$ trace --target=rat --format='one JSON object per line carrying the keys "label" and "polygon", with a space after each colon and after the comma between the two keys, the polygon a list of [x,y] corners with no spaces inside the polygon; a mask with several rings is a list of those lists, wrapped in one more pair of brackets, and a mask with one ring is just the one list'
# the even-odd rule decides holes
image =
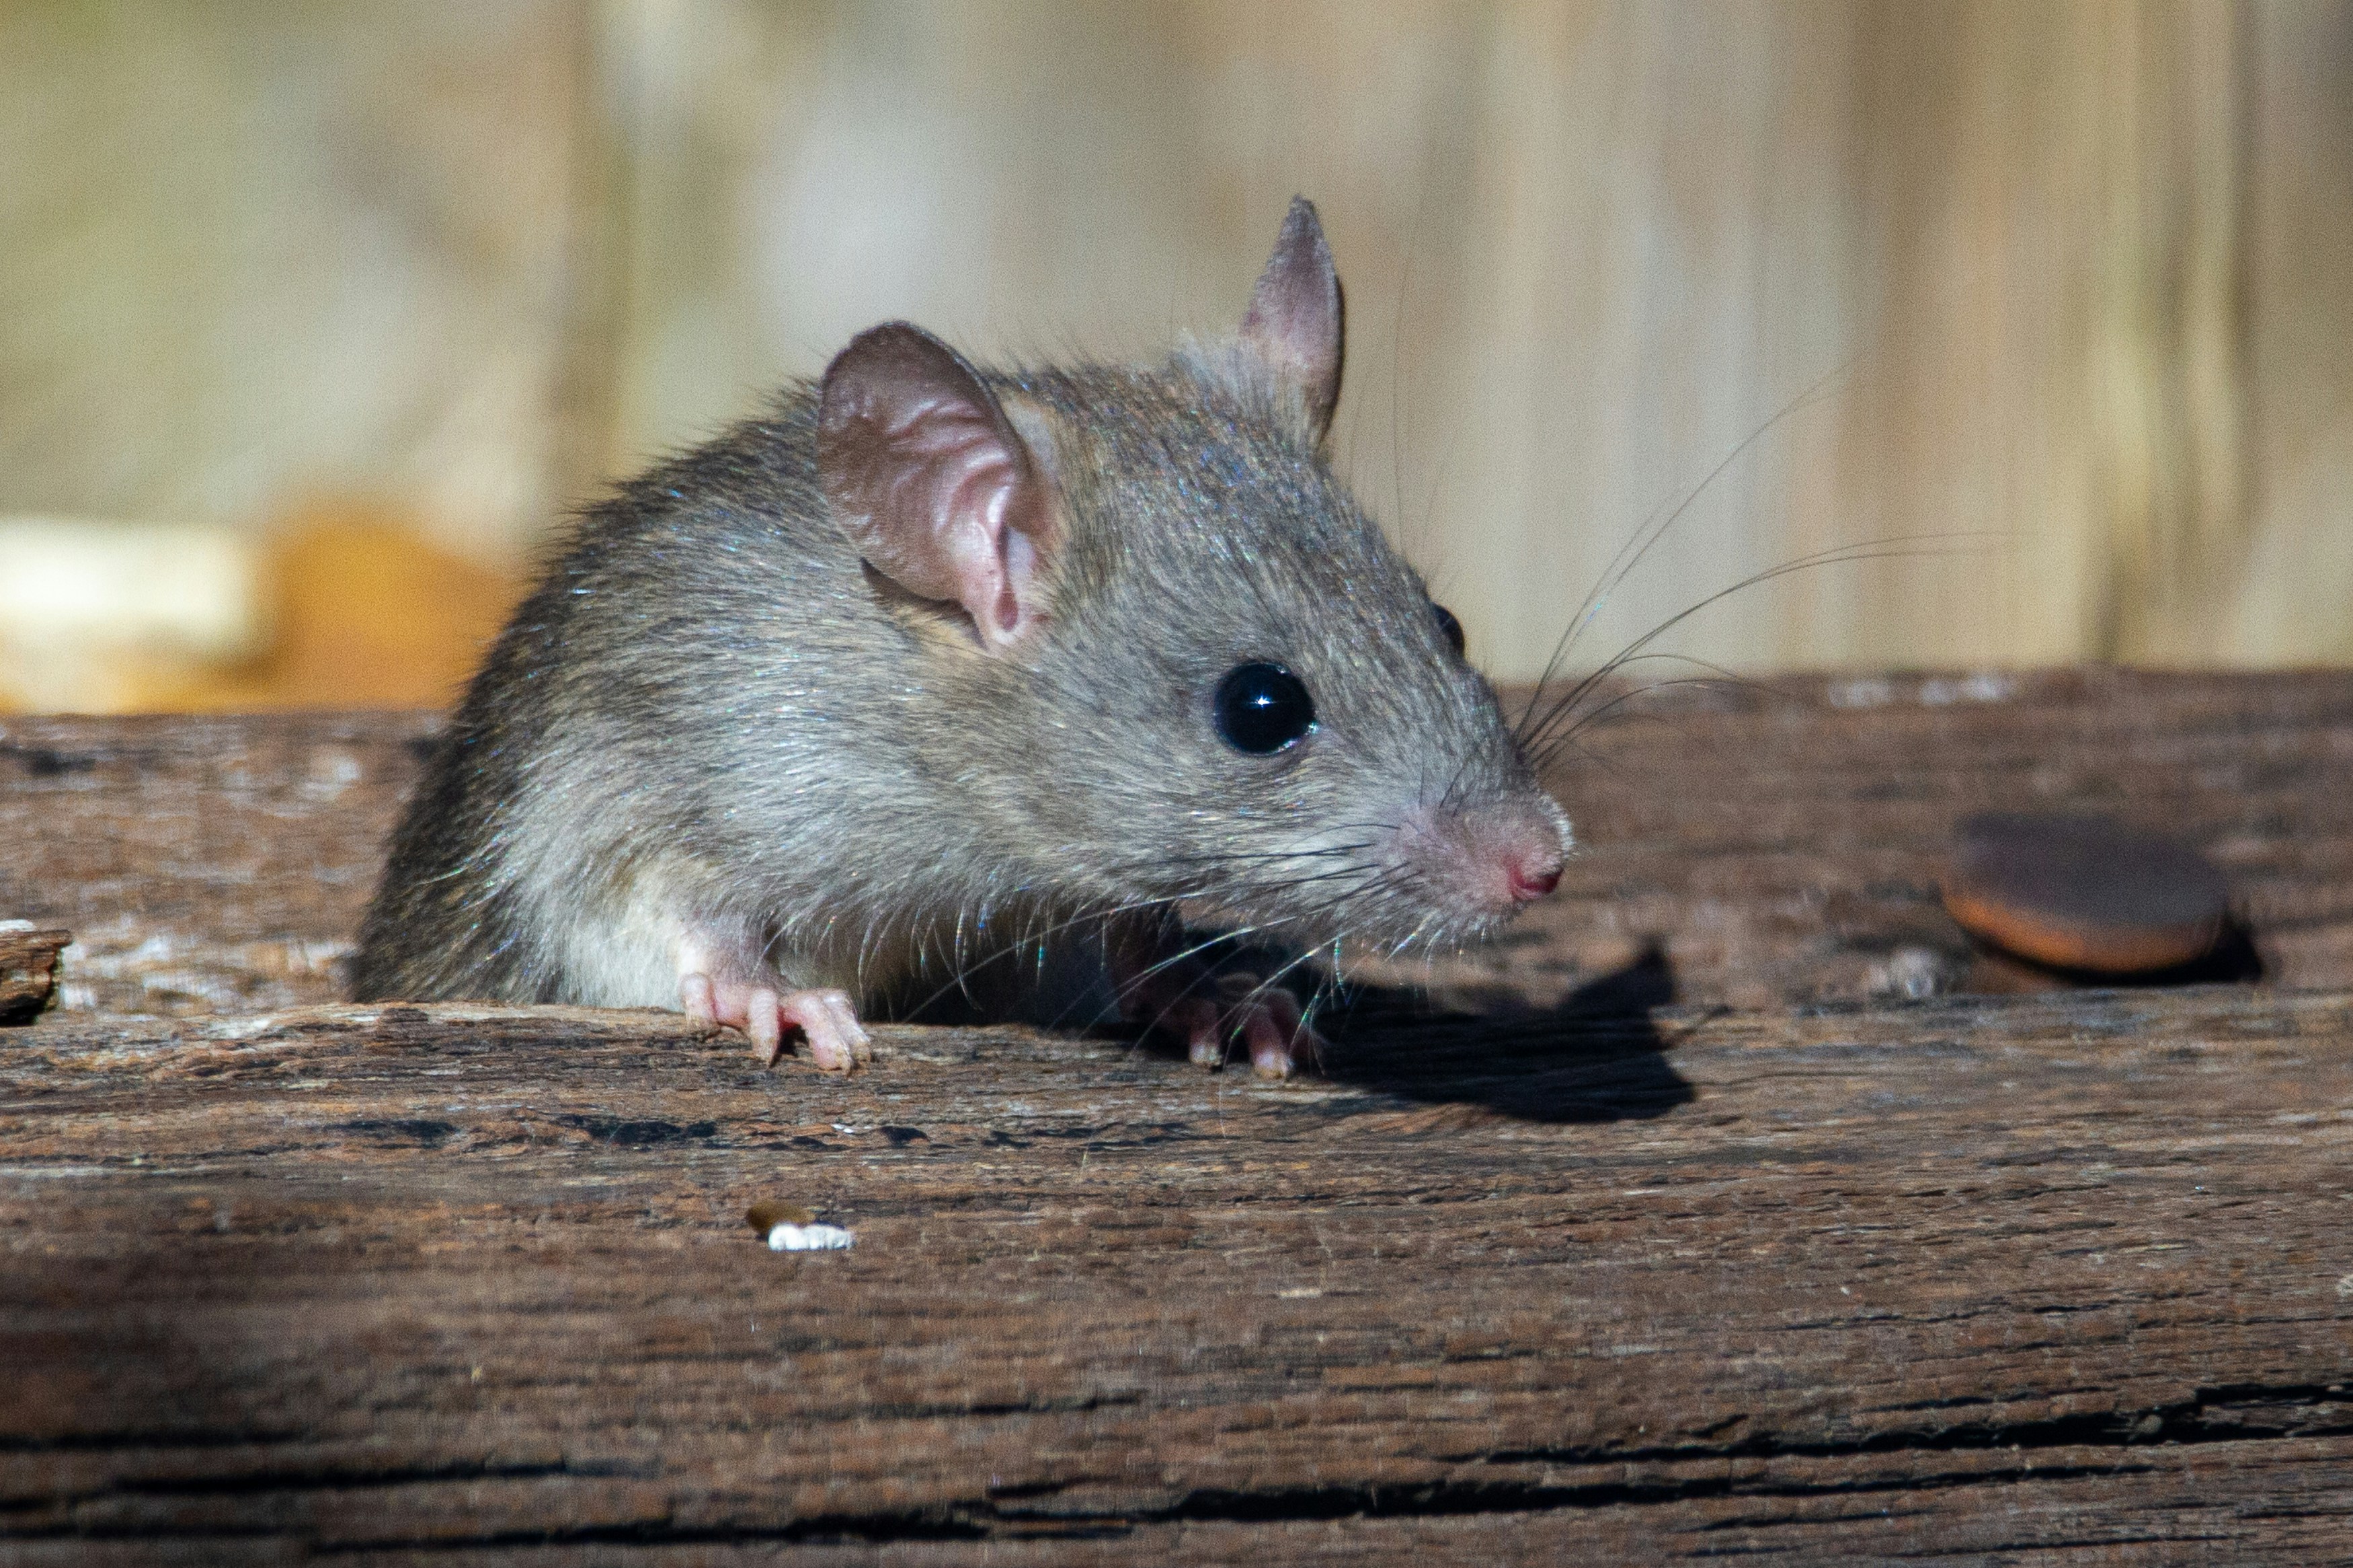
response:
{"label": "rat", "polygon": [[1465,660],[1461,629],[1333,472],[1327,447],[1344,361],[1344,294],[1314,207],[1295,198],[1236,334],[1185,343],[1159,363],[982,370],[918,327],[892,321],[855,336],[816,382],[787,385],[763,414],[649,470],[588,509],[487,655],[405,810],[352,963],[355,998],[660,1006],[744,1031],[767,1064],[797,1036],[818,1068],[847,1071],[871,1055],[861,1016],[905,1014],[992,961],[1088,932],[1118,1008],[1215,1068],[1239,1047],[1263,1076],[1312,1068],[1322,1043],[1289,992],[1223,983],[1186,942],[1187,926],[1238,931],[1307,952],[1356,942],[1398,952],[1475,942],[1556,886],[1572,837],[1566,812],[1540,785],[1487,680]]}

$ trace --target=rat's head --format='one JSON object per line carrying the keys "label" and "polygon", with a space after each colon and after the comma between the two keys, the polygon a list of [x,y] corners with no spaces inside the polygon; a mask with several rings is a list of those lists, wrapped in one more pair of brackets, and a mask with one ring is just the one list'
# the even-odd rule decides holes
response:
{"label": "rat's head", "polygon": [[819,468],[829,505],[868,563],[875,590],[932,653],[940,732],[913,737],[928,767],[952,772],[965,805],[1064,896],[1101,905],[1168,900],[1307,945],[1343,937],[1391,947],[1480,936],[1556,884],[1569,837],[1566,816],[1533,779],[1486,681],[1464,662],[1461,630],[1333,476],[1324,451],[1342,372],[1342,294],[1313,206],[1295,201],[1237,337],[1147,370],[1084,369],[987,377],[916,328],[894,324],[862,334],[829,367],[821,395]]}

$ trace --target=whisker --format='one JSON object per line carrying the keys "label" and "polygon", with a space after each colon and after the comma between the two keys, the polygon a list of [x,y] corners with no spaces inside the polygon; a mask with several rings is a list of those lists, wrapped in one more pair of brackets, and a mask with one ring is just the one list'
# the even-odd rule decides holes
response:
{"label": "whisker", "polygon": [[[953,992],[963,988],[969,997],[969,979],[987,968],[1063,932],[1090,923],[1100,922],[1105,924],[1124,915],[1177,901],[1155,897],[1116,905],[1088,909],[1040,930],[1027,931],[1012,942],[968,963],[960,963],[956,973],[946,984],[928,995],[910,1011],[919,1015]],[[1185,896],[1197,899],[1207,895],[1200,889]]]}
{"label": "whisker", "polygon": [[1832,369],[1736,444],[1697,483],[1690,487],[1662,520],[1639,527],[1611,559],[1578,606],[1539,677],[1520,721],[1513,729],[1515,739],[1525,736],[1528,718],[1577,639],[1599,613],[1616,589],[1695,502],[1736,460],[1787,420],[1837,391],[1857,361],[1851,357]]}
{"label": "whisker", "polygon": [[1529,721],[1535,710],[1533,698],[1515,733],[1523,747],[1540,742],[1545,734],[1602,681],[1670,630],[1730,595],[1798,572],[1824,566],[1884,559],[1919,558],[1950,553],[1944,546],[1957,540],[1978,540],[2006,536],[1988,531],[1952,531],[1895,536],[1830,547],[1778,563],[1714,592],[1662,620],[1578,681],[1567,693],[1555,701],[1531,727]]}

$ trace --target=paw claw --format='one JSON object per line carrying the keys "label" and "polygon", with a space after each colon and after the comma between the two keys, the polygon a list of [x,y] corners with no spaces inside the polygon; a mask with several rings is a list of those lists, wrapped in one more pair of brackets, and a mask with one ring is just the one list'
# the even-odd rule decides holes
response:
{"label": "paw claw", "polygon": [[1174,1005],[1157,1026],[1166,1032],[1186,1040],[1189,1060],[1212,1071],[1221,1069],[1228,1053],[1228,1036],[1221,1008],[1208,1000],[1183,1001]]}
{"label": "paw claw", "polygon": [[1241,1023],[1240,1035],[1254,1071],[1258,1077],[1278,1079],[1288,1077],[1293,1069],[1290,1032],[1280,1026],[1271,1008],[1261,1007],[1247,1012]]}
{"label": "paw claw", "polygon": [[1241,1027],[1254,1071],[1259,1077],[1278,1079],[1290,1078],[1295,1071],[1314,1071],[1320,1066],[1323,1041],[1303,1021],[1296,999],[1288,993],[1274,989],[1249,1007]]}
{"label": "paw claw", "polygon": [[1253,1032],[1250,1044],[1250,1056],[1254,1072],[1262,1079],[1283,1079],[1300,1072],[1315,1072],[1321,1068],[1324,1042],[1313,1028],[1295,1023],[1285,1032],[1279,1028],[1263,1035]]}

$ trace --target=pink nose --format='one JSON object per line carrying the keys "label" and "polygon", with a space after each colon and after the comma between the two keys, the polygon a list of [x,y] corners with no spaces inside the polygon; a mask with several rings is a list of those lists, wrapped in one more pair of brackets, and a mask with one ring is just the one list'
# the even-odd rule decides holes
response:
{"label": "pink nose", "polygon": [[1524,903],[1533,901],[1549,894],[1556,888],[1562,874],[1562,865],[1557,858],[1532,857],[1514,864],[1509,872],[1510,893],[1515,901]]}

